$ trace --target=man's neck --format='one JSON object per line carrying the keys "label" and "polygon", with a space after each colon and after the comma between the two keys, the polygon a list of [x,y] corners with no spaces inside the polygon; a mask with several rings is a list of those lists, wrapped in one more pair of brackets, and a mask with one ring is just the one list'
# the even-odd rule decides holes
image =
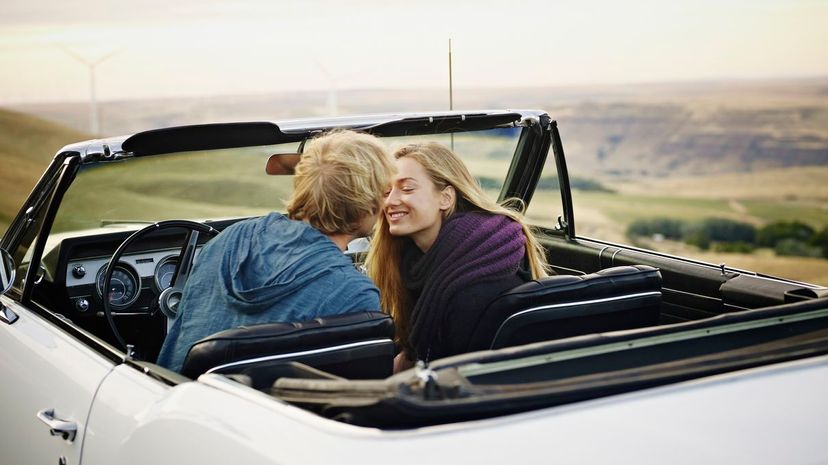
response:
{"label": "man's neck", "polygon": [[[343,252],[347,250],[348,243],[357,237],[351,234],[339,233],[332,233],[330,234],[322,232]],[[302,221],[308,224],[310,224],[308,221],[303,219]]]}
{"label": "man's neck", "polygon": [[332,234],[325,234],[329,239],[336,244],[339,249],[344,252],[347,250],[348,244],[356,237],[351,234],[337,233]]}

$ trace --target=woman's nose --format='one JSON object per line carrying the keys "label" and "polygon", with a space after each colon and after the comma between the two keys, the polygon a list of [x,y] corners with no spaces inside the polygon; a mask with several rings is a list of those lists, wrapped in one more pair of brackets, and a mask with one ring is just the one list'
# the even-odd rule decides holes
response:
{"label": "woman's nose", "polygon": [[390,205],[394,205],[398,203],[399,197],[397,189],[393,188],[389,191],[389,193],[385,199],[385,204],[386,206]]}

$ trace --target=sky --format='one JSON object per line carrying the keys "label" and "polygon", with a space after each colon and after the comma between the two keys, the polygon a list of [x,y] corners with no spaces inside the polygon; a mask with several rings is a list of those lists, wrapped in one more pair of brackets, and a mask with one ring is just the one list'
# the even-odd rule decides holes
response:
{"label": "sky", "polygon": [[1,0],[0,5],[0,105],[33,102],[82,101],[90,98],[90,69],[94,69],[95,93],[99,101],[107,100],[362,89],[407,89],[448,87],[448,42],[451,38],[454,84],[455,88],[582,85],[732,79],[754,79],[828,76],[828,0],[698,0],[694,1],[528,0],[309,0],[299,1],[277,0]]}

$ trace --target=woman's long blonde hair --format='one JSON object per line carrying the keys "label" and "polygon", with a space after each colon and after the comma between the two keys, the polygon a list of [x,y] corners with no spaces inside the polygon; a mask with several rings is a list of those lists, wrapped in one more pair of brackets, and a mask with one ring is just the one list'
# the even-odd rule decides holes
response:
{"label": "woman's long blonde hair", "polygon": [[[521,225],[526,239],[526,254],[533,279],[548,275],[549,269],[544,250],[519,211],[508,207],[516,205],[522,208],[522,202],[517,199],[509,199],[502,205],[493,200],[483,192],[478,182],[474,179],[461,159],[453,152],[439,143],[430,142],[403,146],[393,153],[394,159],[409,158],[419,163],[426,171],[438,190],[442,190],[447,186],[452,186],[456,192],[455,205],[445,212],[444,219],[450,216],[456,211],[480,211],[507,216]],[[402,249],[406,239],[402,237],[397,237],[390,234],[387,219],[383,213],[375,231],[366,262],[368,274],[380,290],[382,308],[394,318],[397,338],[399,342],[409,349],[408,342],[410,319],[414,304],[408,291],[403,285],[400,272]]]}

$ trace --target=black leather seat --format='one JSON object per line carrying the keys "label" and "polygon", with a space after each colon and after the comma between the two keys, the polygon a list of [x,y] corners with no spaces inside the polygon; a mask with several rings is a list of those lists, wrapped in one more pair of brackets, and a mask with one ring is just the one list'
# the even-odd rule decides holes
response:
{"label": "black leather seat", "polygon": [[506,292],[490,303],[481,318],[470,342],[469,351],[499,348],[587,334],[643,327],[658,324],[661,300],[661,275],[658,269],[643,265],[611,267],[592,274],[580,276],[560,275],[527,282]]}
{"label": "black leather seat", "polygon": [[198,341],[190,348],[180,373],[193,379],[206,372],[237,373],[256,365],[293,362],[299,362],[338,376],[355,379],[384,378],[391,375],[395,353],[393,320],[387,314],[374,312],[361,312],[322,318],[296,323],[273,323],[240,327],[219,332]]}

